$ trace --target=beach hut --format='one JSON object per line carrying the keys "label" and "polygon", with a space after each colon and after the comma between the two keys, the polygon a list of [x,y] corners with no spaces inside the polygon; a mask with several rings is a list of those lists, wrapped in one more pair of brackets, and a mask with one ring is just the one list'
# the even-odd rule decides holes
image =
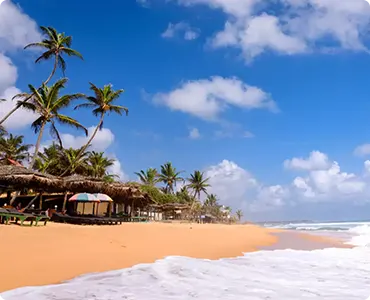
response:
{"label": "beach hut", "polygon": [[[43,203],[42,199],[44,194],[53,194],[53,197],[48,197],[48,201],[58,201],[64,204],[57,207],[65,212],[68,198],[71,194],[88,192],[92,194],[97,193],[108,195],[114,201],[113,212],[128,211],[129,209],[130,213],[135,213],[137,209],[144,210],[150,205],[154,203],[148,193],[142,191],[139,184],[117,182],[111,183],[107,183],[100,179],[78,175],[74,175],[65,177],[59,177],[30,170],[21,166],[0,166],[0,193],[7,193],[7,197],[0,199],[0,203],[13,204],[16,197],[20,195],[22,191],[27,190],[24,194],[35,196],[28,204],[31,205],[38,199],[39,207],[41,210]],[[53,205],[48,202],[48,208]],[[11,197],[12,191],[14,195]]]}
{"label": "beach hut", "polygon": [[[30,202],[27,206],[31,206],[38,198],[39,200],[39,207],[41,210],[42,204],[42,197],[43,193],[59,191],[63,191],[63,186],[60,180],[56,177],[51,175],[33,171],[21,166],[5,165],[7,166],[0,166],[0,188],[2,191],[7,193],[7,199],[5,200],[7,204],[13,205],[16,199],[23,191],[27,190],[32,190],[35,196]],[[11,196],[11,192],[14,192],[12,198]]]}

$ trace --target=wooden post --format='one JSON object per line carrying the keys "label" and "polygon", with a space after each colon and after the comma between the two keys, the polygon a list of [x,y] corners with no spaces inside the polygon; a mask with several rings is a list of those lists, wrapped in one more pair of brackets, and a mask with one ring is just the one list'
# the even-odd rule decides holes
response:
{"label": "wooden post", "polygon": [[12,205],[18,196],[20,195],[21,191],[17,191],[10,201],[9,205],[11,205],[12,207]]}
{"label": "wooden post", "polygon": [[68,193],[69,192],[65,192],[64,199],[63,203],[62,212],[66,210],[66,206]]}
{"label": "wooden post", "polygon": [[41,211],[42,209],[43,197],[42,193],[40,193],[39,208]]}

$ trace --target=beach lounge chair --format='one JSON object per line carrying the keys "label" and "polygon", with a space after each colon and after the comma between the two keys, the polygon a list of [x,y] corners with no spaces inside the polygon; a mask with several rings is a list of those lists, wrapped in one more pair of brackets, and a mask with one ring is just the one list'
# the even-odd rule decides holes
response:
{"label": "beach lounge chair", "polygon": [[17,224],[19,220],[21,222],[20,224],[22,227],[25,221],[29,221],[30,222],[30,226],[32,226],[34,221],[36,220],[36,217],[30,214],[25,214],[20,212],[15,209],[2,209],[1,213],[0,213],[2,217],[2,222],[6,223],[4,224],[9,224],[9,221],[13,218],[15,219],[15,223]]}
{"label": "beach lounge chair", "polygon": [[51,219],[48,216],[40,214],[41,215],[34,215],[36,218],[35,226],[39,225],[38,224],[38,222],[44,222],[44,226],[46,226],[47,222]]}

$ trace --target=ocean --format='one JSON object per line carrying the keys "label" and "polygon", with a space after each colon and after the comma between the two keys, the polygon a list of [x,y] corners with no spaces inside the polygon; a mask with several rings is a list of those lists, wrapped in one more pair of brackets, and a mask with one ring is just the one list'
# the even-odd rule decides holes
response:
{"label": "ocean", "polygon": [[[367,300],[370,295],[370,222],[333,222],[329,223],[296,223],[266,224],[264,226],[304,232],[344,239],[346,243],[354,245],[353,249],[331,248],[320,250],[306,251],[286,249],[282,250],[265,250],[243,255],[245,256],[214,261],[181,257],[168,257],[151,264],[142,264],[126,269],[82,276],[62,284],[40,287],[25,287],[0,294],[4,300],[118,300],[126,299],[133,300],[184,300],[189,299],[212,300],[216,299],[231,300],[295,300],[302,299]],[[1,270],[2,274],[6,277],[6,270]],[[101,259],[109,259],[102,254]],[[34,275],[37,276],[37,268]]]}

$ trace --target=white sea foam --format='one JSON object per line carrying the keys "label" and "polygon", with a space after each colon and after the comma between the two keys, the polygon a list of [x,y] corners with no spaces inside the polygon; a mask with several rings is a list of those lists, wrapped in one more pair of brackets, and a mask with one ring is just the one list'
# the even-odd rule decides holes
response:
{"label": "white sea foam", "polygon": [[264,251],[247,254],[243,257],[213,261],[194,259],[182,257],[169,257],[153,264],[141,265],[128,269],[84,276],[63,284],[45,287],[31,288],[23,288],[1,294],[5,300],[110,300],[128,299],[133,300],[199,299],[204,300],[214,299],[251,300],[269,299],[274,300],[320,299],[351,300],[366,299],[370,294],[370,248],[359,247],[354,249],[330,249],[310,251],[281,250],[273,251]]}
{"label": "white sea foam", "polygon": [[83,276],[63,284],[43,287],[22,288],[0,294],[5,300],[119,300],[125,299],[134,300],[165,300],[169,299],[178,300],[196,299],[203,300],[217,299],[230,300],[286,300],[309,299],[342,300],[365,300],[370,294],[370,246],[367,242],[370,235],[370,226],[366,225],[354,226],[348,231],[352,238],[352,243],[361,246],[351,249],[329,249],[309,251],[286,250],[264,251],[246,254],[242,257],[215,261],[195,259],[183,257],[169,257],[151,264],[139,265],[132,268],[109,272]]}

